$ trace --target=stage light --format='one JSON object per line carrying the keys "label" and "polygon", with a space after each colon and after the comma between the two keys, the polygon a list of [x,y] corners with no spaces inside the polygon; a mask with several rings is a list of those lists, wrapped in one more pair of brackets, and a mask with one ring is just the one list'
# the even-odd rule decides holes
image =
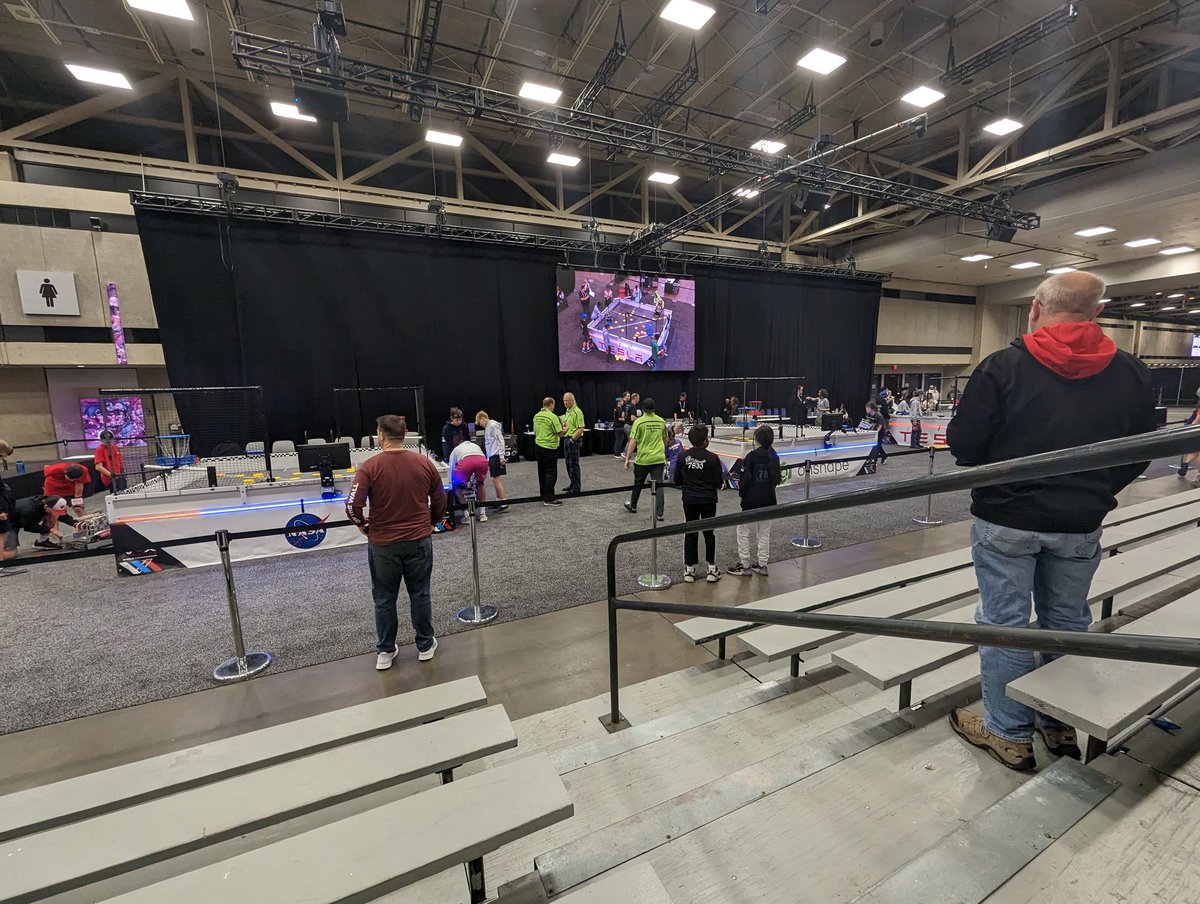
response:
{"label": "stage light", "polygon": [[1133,303],[1128,306],[1131,308],[1140,308],[1146,306],[1146,302],[1136,302],[1138,303]]}
{"label": "stage light", "polygon": [[84,82],[102,85],[110,87],[132,90],[132,86],[124,75],[115,71],[67,63],[66,67],[77,79]]}
{"label": "stage light", "polygon": [[1200,314],[1200,309],[1192,309],[1194,310],[1190,310],[1186,313],[1191,314]]}
{"label": "stage light", "polygon": [[797,65],[822,75],[831,73],[846,62],[846,58],[839,55],[816,47],[798,61]]}
{"label": "stage light", "polygon": [[1070,272],[1076,272],[1076,268],[1066,266],[1061,267],[1051,268],[1047,270],[1047,273],[1053,275],[1058,275]]}
{"label": "stage light", "polygon": [[660,13],[661,17],[669,21],[694,29],[698,29],[706,23],[715,13],[715,9],[692,0],[670,0]]}
{"label": "stage light", "polygon": [[932,88],[922,85],[912,90],[903,96],[901,100],[919,108],[925,108],[942,99],[945,97],[944,93]]}
{"label": "stage light", "polygon": [[1161,240],[1149,237],[1125,242],[1124,245],[1130,248],[1139,248],[1161,243]]}
{"label": "stage light", "polygon": [[1012,133],[1024,127],[1021,122],[1005,117],[1003,117],[984,126],[982,130],[998,136],[1003,136]]}
{"label": "stage light", "polygon": [[524,82],[519,91],[519,96],[523,98],[541,103],[556,104],[562,93],[560,89],[531,82]]}
{"label": "stage light", "polygon": [[734,194],[739,197],[748,198],[752,198],[756,197],[760,194],[759,190],[747,188],[739,188],[734,190]]}
{"label": "stage light", "polygon": [[1166,296],[1169,299],[1177,299],[1186,297],[1184,293],[1173,293]]}
{"label": "stage light", "polygon": [[978,253],[962,257],[960,259],[965,262],[978,262],[993,259],[995,256],[985,253]]}
{"label": "stage light", "polygon": [[1163,249],[1158,253],[1165,255],[1173,255],[1187,253],[1197,250],[1194,247],[1186,245],[1180,245]]}
{"label": "stage light", "polygon": [[1175,310],[1177,306],[1172,305],[1170,306],[1165,306],[1161,308],[1161,312],[1167,312]]}
{"label": "stage light", "polygon": [[127,0],[129,6],[134,9],[158,14],[189,21],[193,21],[193,16],[186,0]]}
{"label": "stage light", "polygon": [[1039,263],[1032,261],[1026,261],[1020,263],[1014,264],[1010,266],[1011,269],[1020,270],[1028,269],[1040,266]]}
{"label": "stage light", "polygon": [[547,159],[548,163],[561,166],[572,167],[576,166],[580,163],[581,157],[555,152],[551,152]]}
{"label": "stage light", "polygon": [[431,143],[444,145],[452,147],[460,147],[463,141],[463,136],[456,134],[432,129],[428,129],[426,135],[426,141]]}
{"label": "stage light", "polygon": [[1109,233],[1116,231],[1114,227],[1101,225],[1077,231],[1074,234],[1081,237],[1093,237]]}
{"label": "stage light", "polygon": [[307,122],[317,122],[316,117],[301,113],[299,109],[296,105],[273,101],[269,104],[271,109],[274,114],[281,118]]}
{"label": "stage light", "polygon": [[675,183],[680,177],[676,174],[663,171],[655,171],[647,177],[648,181],[670,185]]}
{"label": "stage light", "polygon": [[762,139],[750,145],[750,149],[760,151],[771,156],[777,154],[786,147],[786,143],[769,139]]}

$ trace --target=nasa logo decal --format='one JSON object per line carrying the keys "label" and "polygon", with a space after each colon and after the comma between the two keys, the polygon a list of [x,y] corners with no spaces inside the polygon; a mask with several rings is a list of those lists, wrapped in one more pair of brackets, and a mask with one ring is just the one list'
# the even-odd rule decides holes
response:
{"label": "nasa logo decal", "polygon": [[327,533],[326,529],[318,527],[325,520],[311,513],[302,513],[291,517],[285,526],[289,528],[296,528],[296,532],[290,532],[284,535],[285,540],[295,548],[305,550],[314,548],[322,543]]}

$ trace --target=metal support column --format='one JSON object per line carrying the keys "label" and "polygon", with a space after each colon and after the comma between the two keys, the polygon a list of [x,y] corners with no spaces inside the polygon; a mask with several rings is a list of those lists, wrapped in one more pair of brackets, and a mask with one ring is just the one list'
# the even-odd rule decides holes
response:
{"label": "metal support column", "polygon": [[791,678],[798,678],[800,673],[800,666],[801,660],[799,654],[793,654],[790,658],[790,662],[789,673]]}

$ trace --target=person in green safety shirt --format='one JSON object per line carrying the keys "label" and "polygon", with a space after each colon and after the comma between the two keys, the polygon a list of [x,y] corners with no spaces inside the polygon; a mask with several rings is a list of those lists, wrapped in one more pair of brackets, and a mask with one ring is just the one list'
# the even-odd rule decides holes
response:
{"label": "person in green safety shirt", "polygon": [[562,505],[561,500],[555,498],[555,485],[557,478],[557,468],[558,454],[562,436],[567,432],[555,413],[555,400],[551,397],[544,397],[542,404],[542,409],[535,414],[533,421],[535,458],[537,463],[541,496],[544,505]]}
{"label": "person in green safety shirt", "polygon": [[565,413],[560,419],[564,432],[562,441],[569,485],[563,492],[568,495],[578,495],[581,491],[580,454],[585,427],[585,419],[581,408],[577,405],[573,393],[567,391],[563,397]]}
{"label": "person in green safety shirt", "polygon": [[[623,505],[628,512],[636,512],[640,494],[647,478],[657,480],[660,484],[664,482],[664,470],[666,463],[665,441],[666,425],[663,419],[656,414],[654,399],[646,398],[641,403],[643,414],[634,422],[624,456],[624,466],[629,469],[632,457],[634,465],[634,480],[631,499]],[[656,516],[659,521],[664,520],[664,497],[660,488],[656,501]]]}

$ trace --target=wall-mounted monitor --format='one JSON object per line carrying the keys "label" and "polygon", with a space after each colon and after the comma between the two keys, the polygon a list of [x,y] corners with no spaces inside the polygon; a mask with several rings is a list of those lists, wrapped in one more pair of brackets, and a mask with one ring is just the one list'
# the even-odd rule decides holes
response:
{"label": "wall-mounted monitor", "polygon": [[571,372],[693,371],[695,367],[695,280],[666,275],[619,273],[561,268],[557,272],[556,307],[558,322],[560,371]]}

